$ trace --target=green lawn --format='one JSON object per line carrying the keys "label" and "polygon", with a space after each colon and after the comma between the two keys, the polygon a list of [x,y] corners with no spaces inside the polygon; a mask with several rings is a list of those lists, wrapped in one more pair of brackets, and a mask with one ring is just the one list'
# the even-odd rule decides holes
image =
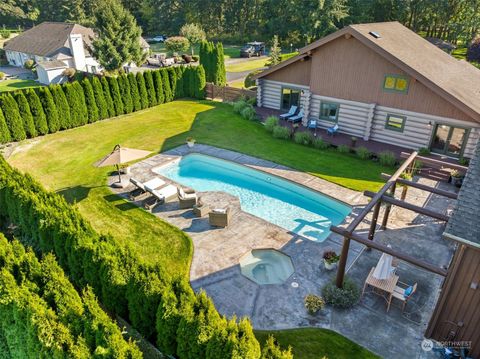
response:
{"label": "green lawn", "polygon": [[[465,47],[459,47],[452,51],[452,56],[460,60],[464,60],[466,61],[467,48]],[[469,63],[480,69],[480,63],[476,62],[471,62]]]}
{"label": "green lawn", "polygon": [[0,92],[12,91],[20,89],[35,87],[39,87],[44,86],[39,83],[33,80],[32,80],[11,79],[13,80],[1,80],[0,83]]}
{"label": "green lawn", "polygon": [[229,72],[236,72],[251,71],[265,67],[265,63],[267,62],[267,58],[262,58],[260,59],[248,60],[237,63],[229,64],[226,65],[226,71]]}
{"label": "green lawn", "polygon": [[333,359],[349,359],[353,358],[370,359],[375,359],[379,357],[357,344],[351,341],[337,333],[326,329],[309,328],[303,329],[296,329],[277,331],[255,331],[256,338],[263,344],[266,340],[269,334],[273,334],[282,347],[286,348],[291,345],[295,359],[320,359],[324,358]]}
{"label": "green lawn", "polygon": [[[239,58],[240,56],[240,52],[241,46],[235,45],[224,45],[224,55],[225,59],[232,58]],[[152,52],[166,53],[167,51],[164,44],[162,43],[150,43],[150,48]],[[199,45],[195,45],[194,48],[194,52],[197,56],[199,52]]]}

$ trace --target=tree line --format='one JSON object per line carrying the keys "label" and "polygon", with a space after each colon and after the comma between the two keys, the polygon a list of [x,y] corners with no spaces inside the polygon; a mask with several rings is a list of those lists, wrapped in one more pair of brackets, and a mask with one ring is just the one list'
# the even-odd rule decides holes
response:
{"label": "tree line", "polygon": [[[418,32],[422,31],[428,36],[436,37],[451,41],[462,41],[468,44],[477,34],[480,27],[480,0],[282,0],[121,0],[125,8],[129,10],[145,33],[175,35],[179,34],[181,27],[187,23],[196,23],[201,25],[210,39],[237,42],[249,40],[269,40],[276,34],[283,45],[301,46],[349,24],[356,23],[391,21],[398,21]],[[4,0],[4,4],[0,5],[0,23],[13,27],[20,25],[29,27],[42,21],[70,21],[90,25],[95,23],[95,11],[105,0]]]}
{"label": "tree line", "polygon": [[37,89],[29,89],[3,93],[0,97],[0,143],[4,143],[21,140],[76,127],[108,118],[131,113],[136,111],[184,97],[204,99],[205,79],[205,73],[202,66],[180,66],[159,70],[125,74],[114,77],[87,77],[80,81],[58,85],[51,85]]}

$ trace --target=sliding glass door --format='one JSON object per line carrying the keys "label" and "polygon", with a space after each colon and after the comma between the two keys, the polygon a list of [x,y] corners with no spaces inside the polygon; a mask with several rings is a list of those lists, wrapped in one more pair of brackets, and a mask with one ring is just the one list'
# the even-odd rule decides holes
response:
{"label": "sliding glass door", "polygon": [[282,98],[281,103],[282,109],[287,110],[291,109],[289,108],[294,105],[298,107],[300,103],[300,90],[296,89],[286,88],[282,88]]}
{"label": "sliding glass door", "polygon": [[459,157],[462,155],[466,142],[468,133],[467,129],[437,124],[434,130],[432,142],[430,148],[432,152],[439,153],[454,157]]}

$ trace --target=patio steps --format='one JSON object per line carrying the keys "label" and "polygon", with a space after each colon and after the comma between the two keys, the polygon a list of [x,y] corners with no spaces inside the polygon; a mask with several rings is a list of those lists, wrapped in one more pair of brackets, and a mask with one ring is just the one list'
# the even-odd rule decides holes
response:
{"label": "patio steps", "polygon": [[431,167],[424,167],[419,170],[419,174],[424,177],[433,180],[439,181],[448,182],[450,177],[450,172],[445,170],[440,169]]}

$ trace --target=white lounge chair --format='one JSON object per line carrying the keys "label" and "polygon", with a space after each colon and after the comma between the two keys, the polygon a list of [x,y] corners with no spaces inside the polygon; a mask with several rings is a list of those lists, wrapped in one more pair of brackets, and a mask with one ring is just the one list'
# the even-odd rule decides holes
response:
{"label": "white lounge chair", "polygon": [[157,177],[154,178],[144,183],[143,183],[138,180],[134,178],[130,178],[130,181],[136,188],[129,193],[129,196],[130,200],[135,201],[148,193],[145,187],[146,186],[153,189],[157,189],[165,185],[166,183],[161,178]]}
{"label": "white lounge chair", "polygon": [[162,204],[171,199],[177,196],[177,187],[173,185],[168,185],[159,189],[153,189],[149,187],[145,186],[145,188],[152,196],[144,200],[143,204],[146,210],[153,210],[153,208],[160,204]]}
{"label": "white lounge chair", "polygon": [[302,121],[304,114],[304,113],[303,109],[301,109],[298,114],[287,119],[289,120],[286,121],[294,123]]}
{"label": "white lounge chair", "polygon": [[279,115],[279,118],[282,119],[287,119],[292,116],[294,116],[296,112],[298,107],[294,105],[292,105],[289,111],[286,113]]}

